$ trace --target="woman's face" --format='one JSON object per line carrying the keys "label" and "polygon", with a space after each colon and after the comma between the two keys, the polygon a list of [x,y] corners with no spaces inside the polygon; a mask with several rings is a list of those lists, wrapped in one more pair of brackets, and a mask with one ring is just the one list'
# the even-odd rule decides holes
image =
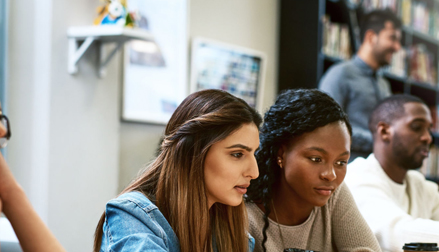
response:
{"label": "woman's face", "polygon": [[342,122],[335,122],[319,128],[293,139],[288,147],[284,146],[279,152],[282,163],[280,188],[287,194],[296,205],[306,207],[322,206],[326,204],[331,195],[338,186],[343,182],[346,172],[346,168],[350,153],[350,149],[351,139],[346,125]]}
{"label": "woman's face", "polygon": [[236,206],[242,203],[243,195],[247,192],[247,188],[250,184],[250,180],[258,177],[259,173],[254,153],[259,145],[259,135],[258,128],[252,123],[250,124],[245,124],[237,130],[224,139],[212,145],[208,151],[205,159],[204,168],[204,175],[208,201],[210,207],[217,202],[227,205]]}

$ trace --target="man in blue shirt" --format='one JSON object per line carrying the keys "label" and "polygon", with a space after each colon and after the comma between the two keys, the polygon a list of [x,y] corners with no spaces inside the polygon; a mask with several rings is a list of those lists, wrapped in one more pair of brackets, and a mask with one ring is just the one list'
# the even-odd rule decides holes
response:
{"label": "man in blue shirt", "polygon": [[352,144],[350,162],[359,156],[366,157],[372,152],[372,146],[373,142],[372,135],[368,128],[368,121],[371,113],[380,100],[390,95],[391,91],[388,82],[376,73],[380,68],[390,64],[392,59],[393,53],[397,52],[401,47],[400,41],[401,37],[401,22],[391,10],[377,10],[366,14],[360,27],[360,32],[362,43],[356,55],[351,60],[337,64],[331,67],[322,78],[319,85],[319,89],[327,93],[337,101],[348,115],[353,128]]}

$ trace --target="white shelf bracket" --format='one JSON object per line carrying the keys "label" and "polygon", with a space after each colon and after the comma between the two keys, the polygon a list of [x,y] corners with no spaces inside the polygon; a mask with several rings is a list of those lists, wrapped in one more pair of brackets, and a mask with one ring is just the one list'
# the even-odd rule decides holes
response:
{"label": "white shelf bracket", "polygon": [[[132,39],[148,41],[154,41],[154,37],[146,30],[139,28],[130,28],[111,25],[103,25],[99,26],[70,27],[67,32],[69,42],[68,61],[68,72],[75,75],[78,71],[78,62],[94,42],[98,42],[98,46],[97,51],[99,60],[97,66],[98,76],[102,78],[106,75],[106,67],[110,61],[125,42]],[[117,44],[108,55],[103,45],[108,43],[117,43]],[[79,47],[79,42],[83,41],[83,42]]]}
{"label": "white shelf bracket", "polygon": [[90,36],[85,39],[81,46],[78,47],[78,43],[79,43],[78,39],[74,38],[69,38],[69,53],[68,72],[71,74],[75,74],[78,72],[78,68],[77,64],[80,59],[95,40],[94,36]]}
{"label": "white shelf bracket", "polygon": [[104,47],[104,43],[100,43],[100,50],[99,77],[102,78],[106,76],[106,67],[109,62],[120,48],[121,48],[124,43],[125,42],[118,42],[115,48],[107,55],[107,53]]}

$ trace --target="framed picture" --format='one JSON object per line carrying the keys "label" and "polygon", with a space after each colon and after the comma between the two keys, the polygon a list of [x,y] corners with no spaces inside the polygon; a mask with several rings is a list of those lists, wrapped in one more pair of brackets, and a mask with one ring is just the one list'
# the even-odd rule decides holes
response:
{"label": "framed picture", "polygon": [[187,40],[187,0],[128,0],[127,5],[129,11],[141,16],[138,26],[147,30],[154,36],[154,41],[145,41],[133,40],[126,43],[124,50],[124,64],[122,120],[127,121],[142,122],[158,124],[166,124],[176,108],[188,94],[187,77]]}
{"label": "framed picture", "polygon": [[192,43],[191,70],[191,81],[190,79],[191,92],[206,89],[219,89],[224,90],[244,100],[251,106],[261,111],[262,110],[263,84],[266,58],[263,52],[224,43],[213,40],[202,38],[195,38]]}

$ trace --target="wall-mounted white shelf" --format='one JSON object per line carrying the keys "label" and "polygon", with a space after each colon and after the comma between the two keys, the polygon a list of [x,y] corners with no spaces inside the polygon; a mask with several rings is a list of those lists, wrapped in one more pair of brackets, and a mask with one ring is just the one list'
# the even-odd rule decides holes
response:
{"label": "wall-mounted white shelf", "polygon": [[[105,25],[101,26],[94,26],[72,27],[69,28],[67,33],[69,40],[68,71],[71,74],[76,74],[78,71],[77,63],[94,42],[98,42],[100,57],[98,69],[100,78],[101,77],[105,76],[105,72],[106,66],[111,59],[126,41],[133,39],[149,41],[153,41],[154,39],[152,35],[146,30],[138,28],[129,28],[110,25]],[[102,48],[104,43],[111,43],[117,43],[117,46],[107,55],[106,51]]]}

